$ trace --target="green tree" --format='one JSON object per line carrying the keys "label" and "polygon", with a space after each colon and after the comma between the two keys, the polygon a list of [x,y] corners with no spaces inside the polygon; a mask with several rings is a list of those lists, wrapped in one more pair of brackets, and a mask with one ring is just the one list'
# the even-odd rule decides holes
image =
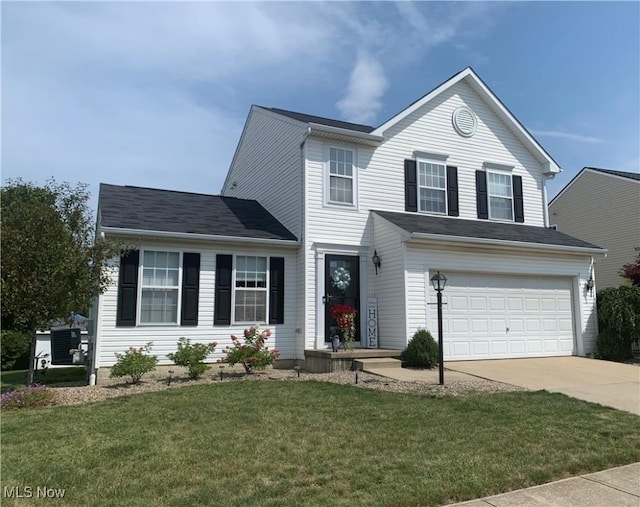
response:
{"label": "green tree", "polygon": [[111,240],[96,238],[92,215],[88,207],[89,194],[86,185],[79,183],[75,186],[50,180],[43,187],[17,179],[8,181],[0,191],[1,207],[1,240],[2,244],[1,269],[2,295],[1,305],[3,329],[12,329],[28,332],[31,337],[30,360],[28,383],[32,383],[37,330],[48,327],[54,320],[66,317],[73,312],[86,312],[91,304],[91,300],[107,288],[109,281],[105,268],[107,261],[121,251],[122,246]]}

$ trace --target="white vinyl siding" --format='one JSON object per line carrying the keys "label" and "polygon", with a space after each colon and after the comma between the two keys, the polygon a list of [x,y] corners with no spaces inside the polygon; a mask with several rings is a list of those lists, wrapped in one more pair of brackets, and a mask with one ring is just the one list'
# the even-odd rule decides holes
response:
{"label": "white vinyl siding", "polygon": [[[210,356],[213,361],[224,358],[224,348],[232,345],[231,335],[242,336],[243,330],[250,326],[244,323],[233,323],[228,326],[214,326],[216,254],[225,254],[264,257],[284,257],[285,276],[284,301],[284,324],[262,324],[261,329],[271,329],[272,335],[267,342],[268,347],[277,347],[281,352],[281,359],[291,359],[302,354],[302,346],[296,347],[296,278],[295,274],[297,257],[295,249],[264,246],[249,246],[222,244],[199,244],[193,243],[185,251],[201,253],[198,316],[198,326],[184,327],[177,325],[147,325],[135,327],[116,327],[116,321],[118,290],[119,260],[114,258],[110,263],[109,274],[112,281],[106,292],[99,297],[99,314],[96,326],[97,342],[97,367],[109,367],[115,363],[115,353],[122,353],[131,346],[140,347],[152,340],[152,354],[157,355],[162,365],[172,364],[166,357],[166,353],[175,352],[179,338],[183,336],[191,338],[193,342],[206,343],[217,340],[218,346],[215,352]],[[149,250],[166,251],[177,247],[182,243],[167,241],[149,241],[142,247]]]}
{"label": "white vinyl siding", "polygon": [[[446,154],[446,165],[457,167],[458,187],[459,218],[477,220],[475,172],[489,160],[512,168],[511,174],[522,177],[525,225],[544,226],[543,181],[544,167],[526,147],[513,134],[510,127],[496,116],[487,102],[480,98],[467,83],[461,81],[384,132],[385,140],[379,147],[358,146],[359,171],[358,178],[358,207],[363,212],[371,209],[405,212],[404,160],[416,158],[416,152]],[[478,119],[477,131],[472,137],[464,139],[454,130],[451,121],[453,111],[462,106],[466,106],[473,110]]]}
{"label": "white vinyl siding", "polygon": [[447,209],[446,194],[446,168],[444,164],[435,162],[417,160],[418,172],[418,194],[419,211],[433,213],[445,214]]}
{"label": "white vinyl siding", "polygon": [[[303,162],[301,154],[301,145],[307,129],[305,125],[262,108],[253,106],[241,137],[221,195],[256,200],[263,206],[299,239],[302,233],[303,207]],[[231,135],[226,131],[225,140]]]}
{"label": "white vinyl siding", "polygon": [[141,257],[142,261],[139,270],[140,274],[139,295],[140,306],[139,311],[139,324],[177,324],[178,320],[180,300],[181,262],[181,252],[156,251],[144,250]]}
{"label": "white vinyl siding", "polygon": [[487,174],[488,183],[489,213],[489,218],[494,220],[513,221],[514,212],[513,211],[513,199],[512,178],[510,174],[488,171]]}
{"label": "white vinyl siding", "polygon": [[267,322],[268,280],[267,258],[254,256],[235,256],[234,295],[234,322],[254,324]]}

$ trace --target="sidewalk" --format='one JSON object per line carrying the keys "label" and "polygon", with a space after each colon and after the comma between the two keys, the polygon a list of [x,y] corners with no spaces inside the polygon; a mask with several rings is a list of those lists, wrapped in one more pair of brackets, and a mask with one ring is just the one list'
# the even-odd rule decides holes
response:
{"label": "sidewalk", "polygon": [[447,506],[484,507],[509,507],[513,506],[530,507],[628,507],[640,507],[640,463],[633,464],[562,480],[529,488],[475,500],[454,504]]}

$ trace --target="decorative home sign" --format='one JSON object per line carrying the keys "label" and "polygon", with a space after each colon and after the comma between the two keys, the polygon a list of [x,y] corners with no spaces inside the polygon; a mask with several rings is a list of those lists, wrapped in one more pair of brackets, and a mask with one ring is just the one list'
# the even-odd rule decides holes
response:
{"label": "decorative home sign", "polygon": [[377,321],[378,317],[377,308],[377,298],[367,298],[367,335],[366,348],[378,348],[378,340]]}

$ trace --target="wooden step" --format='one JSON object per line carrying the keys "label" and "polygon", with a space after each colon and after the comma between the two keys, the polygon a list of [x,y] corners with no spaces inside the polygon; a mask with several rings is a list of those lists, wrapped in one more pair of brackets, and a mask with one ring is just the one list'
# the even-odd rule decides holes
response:
{"label": "wooden step", "polygon": [[386,358],[361,358],[354,361],[356,367],[360,370],[365,372],[370,369],[391,368],[401,368],[402,363],[401,360],[392,358],[384,357]]}

